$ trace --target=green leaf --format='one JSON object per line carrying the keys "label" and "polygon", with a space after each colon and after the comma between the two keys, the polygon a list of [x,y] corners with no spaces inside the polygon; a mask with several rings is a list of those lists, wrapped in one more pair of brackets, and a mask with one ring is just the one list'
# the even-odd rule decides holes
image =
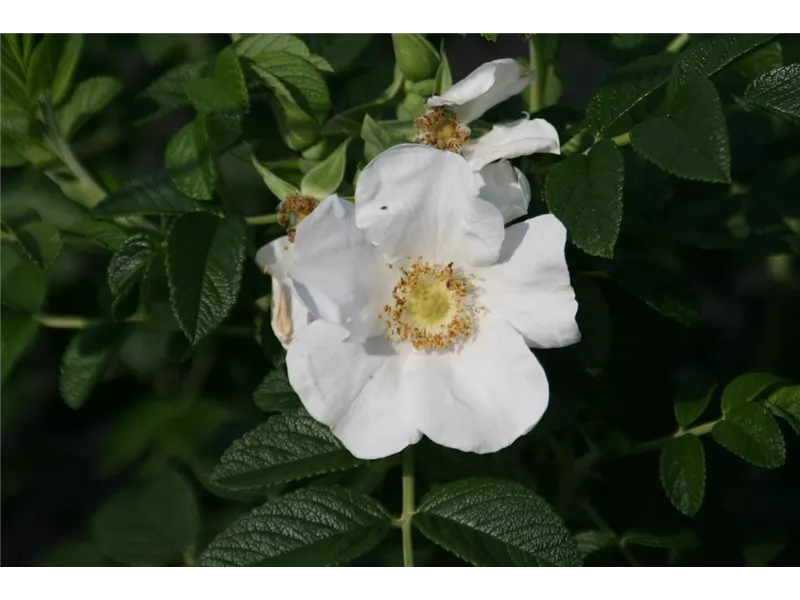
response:
{"label": "green leaf", "polygon": [[748,85],[743,98],[748,104],[762,108],[783,117],[792,119],[800,122],[800,63],[796,63],[773,70],[757,78]]}
{"label": "green leaf", "polygon": [[206,112],[222,112],[241,111],[247,108],[249,101],[249,97],[242,68],[237,54],[229,47],[220,52],[215,61],[211,77],[193,79],[186,82],[186,92],[192,102],[198,110]]}
{"label": "green leaf", "polygon": [[57,118],[62,134],[68,139],[74,135],[83,123],[93,115],[100,112],[122,89],[122,82],[115,78],[102,76],[88,79],[78,84],[68,102],[58,110]]}
{"label": "green leaf", "polygon": [[403,74],[396,67],[392,83],[376,98],[370,102],[347,109],[335,115],[325,123],[321,131],[322,135],[358,135],[361,131],[363,121],[366,115],[372,112],[378,112],[394,100],[404,85]]}
{"label": "green leaf", "polygon": [[2,34],[0,41],[0,90],[3,102],[3,122],[7,119],[7,109],[11,106],[26,111],[30,107],[31,101],[28,94],[27,75],[30,60],[25,57],[19,40],[15,34]]}
{"label": "green leaf", "polygon": [[[300,39],[295,36],[287,34],[254,34],[245,36],[235,42],[234,51],[242,57],[253,58],[265,52],[284,52],[295,55],[304,59],[320,70],[329,72],[334,70],[325,58],[311,53],[306,44]],[[340,37],[351,37],[350,35]],[[323,37],[333,37],[327,35]]]}
{"label": "green leaf", "polygon": [[413,521],[423,534],[437,544],[476,566],[576,566],[581,564],[577,546],[562,520],[544,500],[523,486],[509,481],[485,478],[472,478],[445,485],[427,494],[423,499]]}
{"label": "green leaf", "polygon": [[232,491],[254,491],[268,486],[306,478],[324,473],[352,468],[364,463],[349,453],[326,426],[319,423],[304,411],[279,414],[237,440],[225,451],[211,477],[211,482]]}
{"label": "green leaf", "polygon": [[301,193],[322,200],[337,190],[343,179],[346,165],[347,149],[350,140],[347,139],[323,161],[306,173],[301,182]]}
{"label": "green leaf", "polygon": [[314,50],[328,62],[334,72],[341,73],[351,69],[359,56],[370,46],[375,36],[371,34],[327,34],[313,37],[309,42]]}
{"label": "green leaf", "polygon": [[574,536],[580,555],[585,558],[598,551],[608,548],[616,548],[618,544],[616,536],[612,532],[606,531],[591,530],[580,532]]}
{"label": "green leaf", "polygon": [[401,142],[393,138],[393,136],[380,125],[373,120],[371,116],[367,114],[364,118],[361,131],[361,136],[365,143],[365,158],[369,161],[385,150]]}
{"label": "green leaf", "polygon": [[107,272],[109,286],[114,296],[122,296],[127,294],[141,279],[157,249],[156,240],[150,234],[137,234],[128,238],[114,255],[109,263]]}
{"label": "green leaf", "polygon": [[776,40],[766,45],[737,61],[733,66],[741,74],[749,81],[750,81],[773,70],[783,66],[783,50],[780,42]]}
{"label": "green leaf", "polygon": [[62,356],[60,374],[60,392],[67,405],[76,410],[82,406],[105,372],[107,365],[113,357],[124,339],[126,328],[120,325],[107,323],[90,327],[75,334]]}
{"label": "green leaf", "polygon": [[39,220],[39,216],[35,211],[27,209],[4,210],[3,221],[11,230],[19,243],[25,255],[43,269],[48,269],[59,256],[62,249],[62,241],[58,229],[52,225]]}
{"label": "green leaf", "polygon": [[153,101],[157,104],[158,110],[150,116],[154,117],[172,110],[190,105],[190,101],[185,88],[187,83],[203,76],[212,63],[210,58],[203,59],[178,66],[166,72],[152,83],[140,94],[139,98]]}
{"label": "green leaf", "polygon": [[56,67],[53,79],[53,102],[58,103],[67,94],[70,82],[80,59],[83,48],[83,33],[69,33],[61,48],[61,54],[58,58],[58,64]]}
{"label": "green leaf", "polygon": [[327,566],[345,563],[367,552],[379,543],[390,532],[390,517],[384,507],[371,497],[342,488],[312,488],[301,489],[273,500],[245,515],[213,540],[201,557],[202,566]]}
{"label": "green leaf", "polygon": [[672,53],[645,57],[617,70],[600,85],[589,102],[586,111],[587,127],[602,135],[606,129],[650,94],[667,82],[675,57]]}
{"label": "green leaf", "polygon": [[4,382],[13,369],[17,361],[21,358],[36,335],[39,325],[34,316],[18,314],[5,310],[0,315],[0,381]]}
{"label": "green leaf", "polygon": [[764,468],[773,468],[784,465],[785,459],[785,448],[784,441],[780,428],[770,413],[759,404],[751,403],[737,406],[724,416],[724,420],[717,423],[712,430],[713,437],[719,444],[734,454],[755,465]]}
{"label": "green leaf", "polygon": [[771,394],[767,399],[768,407],[780,410],[778,414],[788,422],[799,436],[800,434],[800,385],[796,385],[782,388]]}
{"label": "green leaf", "polygon": [[411,81],[418,81],[430,78],[435,75],[439,62],[439,58],[434,47],[421,34],[392,34],[392,39],[396,62],[405,77]]}
{"label": "green leaf", "polygon": [[572,156],[555,166],[546,179],[545,195],[551,212],[562,221],[569,232],[573,243],[589,254],[612,258],[622,218],[622,197],[624,170],[622,158],[614,143],[609,140],[601,140],[585,155]]}
{"label": "green leaf", "polygon": [[597,373],[604,365],[611,351],[612,339],[612,325],[608,305],[602,290],[598,284],[588,277],[579,275],[572,278],[572,284],[575,291],[578,304],[577,322],[581,333],[581,339],[579,345],[587,370],[591,373]]}
{"label": "green leaf", "polygon": [[185,553],[192,550],[198,531],[198,510],[194,494],[183,478],[173,472],[166,472],[136,488],[124,491],[115,496],[97,512],[92,522],[92,536],[102,553],[120,563],[132,566],[159,566],[180,562]]}
{"label": "green leaf", "polygon": [[768,389],[772,388],[782,381],[780,377],[766,373],[748,373],[739,376],[729,383],[722,393],[721,406],[723,415],[726,415],[736,408],[743,405],[754,401],[764,394]]}
{"label": "green leaf", "polygon": [[636,546],[640,546],[652,548],[662,548],[668,550],[670,564],[675,563],[681,551],[699,547],[703,544],[696,534],[690,531],[684,531],[674,534],[663,534],[661,535],[643,532],[633,531],[629,531],[624,533],[620,541],[623,547]]}
{"label": "green leaf", "polygon": [[123,189],[108,196],[94,208],[93,213],[99,217],[111,218],[120,216],[153,214],[158,215],[178,214],[203,210],[203,206],[176,189],[172,183],[161,178],[147,177],[127,184]]}
{"label": "green leaf", "polygon": [[273,93],[269,100],[273,113],[275,114],[280,134],[287,146],[294,150],[301,150],[312,144],[316,139],[320,127],[317,119],[301,108],[289,89],[282,83],[280,79],[265,70],[255,67],[253,68]]}
{"label": "green leaf", "polygon": [[220,324],[235,303],[240,285],[245,249],[245,227],[243,221],[235,218],[219,218],[208,213],[189,213],[177,219],[169,233],[166,262],[170,286],[170,296],[173,312],[187,338],[193,343],[199,341]]}
{"label": "green leaf", "polygon": [[721,104],[715,86],[707,79],[693,78],[683,85],[668,104],[666,115],[652,118],[636,126],[631,133],[631,141],[635,150],[662,169],[682,178],[702,181],[728,183],[730,179],[730,150],[729,139]]}
{"label": "green leaf", "polygon": [[451,88],[453,84],[451,71],[448,59],[445,50],[444,40],[442,39],[440,51],[441,60],[435,74],[434,94],[441,95]]}
{"label": "green leaf", "polygon": [[254,403],[262,410],[268,412],[284,412],[296,409],[301,406],[299,399],[289,383],[288,378],[282,369],[276,368],[265,376],[265,377],[254,392]]}
{"label": "green leaf", "polygon": [[159,432],[164,428],[166,424],[176,416],[176,406],[167,402],[153,400],[139,403],[120,413],[114,424],[105,446],[100,460],[99,469],[102,474],[109,474],[134,461],[144,454]]}
{"label": "green leaf", "polygon": [[83,219],[62,227],[62,230],[84,237],[91,239],[114,251],[120,248],[127,238],[127,234],[124,229],[110,222],[92,219]]}
{"label": "green leaf", "polygon": [[682,513],[688,516],[694,516],[702,505],[705,487],[705,459],[703,445],[699,438],[691,434],[687,434],[670,440],[661,448],[660,469],[661,482],[668,497],[674,506]]}
{"label": "green leaf", "polygon": [[38,266],[17,254],[13,248],[5,246],[0,254],[2,258],[2,285],[0,285],[0,296],[4,305],[14,309],[29,313],[37,313],[41,308],[44,302],[46,290],[46,279],[45,272]]}
{"label": "green leaf", "polygon": [[693,42],[679,57],[675,63],[670,81],[670,92],[674,93],[677,87],[681,86],[695,75],[702,77],[709,77],[733,62],[740,57],[768,43],[775,38],[776,34],[737,34],[733,35],[712,35]]}
{"label": "green leaf", "polygon": [[678,424],[681,428],[685,429],[695,421],[704,412],[717,388],[717,383],[710,378],[706,376],[699,375],[691,378],[686,383],[681,386],[675,399],[674,408],[675,417]]}
{"label": "green leaf", "polygon": [[612,279],[634,294],[659,313],[686,326],[692,326],[699,318],[699,300],[694,290],[680,273],[658,263],[635,260],[619,260],[614,263],[611,273]]}
{"label": "green leaf", "polygon": [[279,200],[284,200],[287,196],[298,195],[300,192],[296,187],[275,175],[265,166],[256,159],[255,156],[251,156],[252,163],[262,178],[266,186]]}
{"label": "green leaf", "polygon": [[172,179],[176,188],[191,198],[199,200],[212,200],[214,190],[214,174],[213,161],[209,151],[209,140],[203,117],[199,116],[182,128],[170,141],[167,146],[165,159],[166,167],[172,172]]}
{"label": "green leaf", "polygon": [[[313,116],[320,122],[331,109],[330,96],[325,82],[315,67],[301,57],[284,52],[265,52],[252,57],[254,71],[263,77],[265,73],[280,80],[289,91],[291,96],[303,111]],[[267,83],[271,88],[270,82],[265,79]]]}

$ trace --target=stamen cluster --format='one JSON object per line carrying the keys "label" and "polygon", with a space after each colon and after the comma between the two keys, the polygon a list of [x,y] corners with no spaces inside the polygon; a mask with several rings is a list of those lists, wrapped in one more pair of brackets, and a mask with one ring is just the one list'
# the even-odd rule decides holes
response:
{"label": "stamen cluster", "polygon": [[441,106],[429,108],[422,116],[415,118],[414,122],[416,130],[416,141],[441,150],[445,150],[460,154],[462,149],[462,145],[466,142],[470,135],[470,130],[456,115],[453,110],[447,107]]}

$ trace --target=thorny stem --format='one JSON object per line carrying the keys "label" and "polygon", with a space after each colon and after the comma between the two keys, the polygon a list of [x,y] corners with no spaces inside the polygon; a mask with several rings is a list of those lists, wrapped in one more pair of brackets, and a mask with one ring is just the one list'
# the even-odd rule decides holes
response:
{"label": "thorny stem", "polygon": [[247,217],[245,221],[247,225],[252,226],[264,225],[277,223],[278,218],[278,214],[267,214],[251,217]]}
{"label": "thorny stem", "polygon": [[676,36],[666,47],[664,52],[672,53],[676,53],[680,51],[686,44],[690,38],[689,34],[683,33]]}
{"label": "thorny stem", "polygon": [[402,460],[402,511],[399,524],[401,529],[402,536],[403,562],[403,567],[413,567],[412,520],[415,509],[414,484],[414,461],[413,446],[409,446],[403,453]]}

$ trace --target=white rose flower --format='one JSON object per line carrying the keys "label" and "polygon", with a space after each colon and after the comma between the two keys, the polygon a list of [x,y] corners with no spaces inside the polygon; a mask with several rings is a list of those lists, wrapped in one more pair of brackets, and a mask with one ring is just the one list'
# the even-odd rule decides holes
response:
{"label": "white rose flower", "polygon": [[303,304],[320,318],[297,333],[287,352],[288,379],[311,415],[328,427],[356,457],[371,459],[391,455],[426,436],[444,446],[481,453],[503,449],[537,424],[548,404],[548,383],[543,369],[528,347],[545,348],[574,344],[580,338],[575,319],[577,307],[564,256],[565,229],[553,215],[541,216],[505,229],[500,211],[480,196],[470,167],[462,156],[415,144],[403,144],[383,152],[362,171],[357,184],[355,205],[336,197],[327,198],[298,228],[289,278]]}
{"label": "white rose flower", "polygon": [[443,94],[427,99],[428,111],[415,121],[418,133],[417,140],[439,149],[463,154],[474,171],[481,197],[494,204],[501,212],[506,222],[526,215],[530,199],[530,188],[524,175],[509,163],[508,159],[540,152],[560,154],[560,146],[557,131],[547,120],[523,118],[505,125],[496,124],[490,132],[475,140],[469,139],[471,134],[468,123],[477,119],[494,106],[522,92],[533,80],[535,73],[526,71],[513,59],[499,59],[482,65]]}

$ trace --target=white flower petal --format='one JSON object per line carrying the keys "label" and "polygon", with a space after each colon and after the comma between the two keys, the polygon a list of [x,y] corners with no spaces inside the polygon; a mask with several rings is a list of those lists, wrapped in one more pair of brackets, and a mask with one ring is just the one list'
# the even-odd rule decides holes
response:
{"label": "white flower petal", "polygon": [[438,354],[416,353],[410,356],[405,369],[406,375],[412,382],[418,428],[435,443],[465,451],[488,453],[505,448],[536,425],[547,408],[549,391],[546,376],[536,357],[531,353],[520,334],[504,321],[487,316],[481,322],[474,338],[458,351]]}
{"label": "white flower petal", "polygon": [[355,206],[336,196],[331,196],[324,201],[297,226],[294,248],[294,260],[289,273],[296,294],[311,313],[331,323],[343,326],[358,339],[362,340],[385,331],[385,327],[377,317],[384,305],[394,282],[389,276],[390,270],[379,261],[372,247],[355,225]]}
{"label": "white flower petal", "polygon": [[294,252],[293,245],[289,240],[288,236],[282,236],[265,245],[259,249],[256,255],[256,263],[263,272],[281,280],[286,279],[290,267],[294,258]]}
{"label": "white flower petal", "polygon": [[438,106],[451,106],[459,118],[468,123],[478,118],[492,107],[521,92],[534,80],[535,73],[526,71],[514,59],[499,59],[482,65],[453,86],[441,96],[435,96],[428,99],[427,105],[431,107]]}
{"label": "white flower petal", "polygon": [[365,459],[375,459],[394,454],[419,440],[421,436],[414,423],[411,401],[404,383],[407,379],[402,376],[404,357],[396,354],[391,345],[382,337],[372,338],[365,343],[344,341],[347,332],[336,326],[320,321],[315,321],[301,332],[290,345],[287,355],[287,366],[290,382],[311,416],[330,427],[337,437],[354,456]]}
{"label": "white flower petal", "polygon": [[402,144],[385,151],[368,164],[359,177],[356,189],[356,224],[365,231],[368,239],[392,262],[408,255],[440,263],[454,261],[470,265],[488,265],[496,260],[504,234],[502,216],[497,209],[479,197],[473,174],[466,162],[459,155],[418,144]]}
{"label": "white flower petal", "polygon": [[492,316],[505,319],[524,336],[529,346],[541,348],[563,347],[580,341],[580,333],[576,322],[577,304],[570,280],[564,253],[566,230],[557,218],[548,214],[531,219],[508,228],[499,259],[495,265],[477,270],[477,284],[483,291],[480,302],[485,305]]}
{"label": "white flower petal", "polygon": [[526,177],[520,170],[514,167],[505,159],[486,166],[475,174],[476,180],[479,190],[480,197],[495,206],[501,213],[506,223],[526,215],[531,197],[530,186]]}
{"label": "white flower petal", "polygon": [[557,131],[550,123],[543,119],[531,119],[524,118],[505,125],[499,124],[494,126],[490,132],[474,140],[470,140],[463,146],[463,155],[475,172],[480,170],[486,165],[502,158],[508,159],[538,153],[560,154],[560,145]]}

